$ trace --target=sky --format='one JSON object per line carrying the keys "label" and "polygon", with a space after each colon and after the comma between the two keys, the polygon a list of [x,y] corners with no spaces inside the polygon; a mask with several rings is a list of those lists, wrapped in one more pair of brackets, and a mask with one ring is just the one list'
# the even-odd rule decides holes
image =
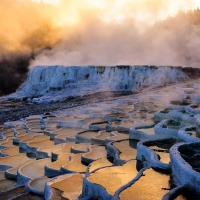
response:
{"label": "sky", "polygon": [[70,14],[71,22],[74,23],[80,20],[80,12],[85,10],[86,11],[91,11],[93,10],[98,11],[102,11],[104,15],[101,15],[101,18],[106,21],[121,21],[128,18],[130,19],[134,19],[145,22],[152,23],[158,20],[164,19],[168,16],[176,15],[179,10],[187,10],[196,8],[200,6],[200,1],[196,0],[164,0],[100,0],[96,1],[92,0],[80,0],[82,1],[76,0],[32,0],[33,2],[40,3],[44,3],[51,4],[57,7],[60,11],[60,20],[62,17],[62,21],[68,21],[66,16],[63,16],[62,13],[64,10]]}
{"label": "sky", "polygon": [[[81,17],[79,12],[86,11],[90,11],[103,12],[101,19],[108,21],[122,21],[126,19],[133,19],[138,21],[152,24],[153,23],[158,20],[164,20],[167,16],[171,16],[176,15],[179,10],[187,10],[196,8],[200,6],[200,1],[196,0],[167,0],[169,1],[163,0],[101,0],[97,1],[91,0],[80,0],[82,1],[76,0],[32,0],[33,2],[40,3],[44,3],[51,4],[57,7],[60,11],[60,15],[59,19],[63,23],[67,22],[76,23]],[[70,14],[66,17],[65,11]],[[63,12],[65,13],[63,16]]]}
{"label": "sky", "polygon": [[[149,28],[156,23],[174,16],[181,10],[186,11],[200,7],[200,1],[194,0],[101,0],[28,0],[1,0],[0,5],[0,19],[2,28],[0,31],[0,57],[5,54],[28,54],[33,53],[37,55],[35,59],[30,62],[30,67],[37,65],[53,65],[57,64],[62,65],[107,65],[126,64],[173,65],[186,65],[190,64],[185,61],[185,54],[193,54],[197,44],[199,44],[198,31],[194,28],[192,34],[187,32],[187,28],[191,29],[185,21],[185,26],[180,34],[186,38],[188,42],[184,47],[188,51],[181,53],[180,51],[183,47],[179,36],[175,37],[176,33],[171,28],[153,31],[148,36]],[[191,65],[196,65],[197,61],[191,61]],[[195,40],[191,43],[192,37]]]}

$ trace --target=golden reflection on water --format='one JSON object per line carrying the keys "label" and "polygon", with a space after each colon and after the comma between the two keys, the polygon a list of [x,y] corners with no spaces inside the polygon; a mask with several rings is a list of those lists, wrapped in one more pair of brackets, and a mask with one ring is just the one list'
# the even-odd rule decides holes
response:
{"label": "golden reflection on water", "polygon": [[89,169],[89,172],[91,172],[96,169],[107,166],[112,166],[112,164],[107,158],[103,158],[101,159],[100,159],[96,161],[92,162],[92,163]]}
{"label": "golden reflection on water", "polygon": [[170,157],[169,153],[163,152],[156,152],[156,154],[158,154],[160,158],[160,160],[162,163],[169,164],[170,162]]}
{"label": "golden reflection on water", "polygon": [[136,169],[136,160],[132,160],[121,166],[115,166],[101,169],[92,174],[88,177],[88,180],[93,183],[95,183],[101,185],[106,189],[109,194],[114,195],[115,191],[130,181],[136,176],[138,172]]}
{"label": "golden reflection on water", "polygon": [[107,156],[107,149],[106,151],[105,146],[91,146],[91,151],[85,154],[84,153],[84,157],[94,160],[96,160]]}
{"label": "golden reflection on water", "polygon": [[164,195],[169,192],[170,187],[169,183],[170,179],[170,176],[171,175],[158,172],[151,168],[151,169],[146,170],[143,174],[145,175],[143,176],[141,176],[139,180],[134,183],[131,187],[129,187],[120,193],[120,199],[122,200],[126,200],[130,199],[135,200],[161,200]]}
{"label": "golden reflection on water", "polygon": [[125,160],[136,159],[137,153],[137,146],[138,140],[124,140],[126,141],[115,142],[112,144],[120,153],[119,155],[120,159]]}
{"label": "golden reflection on water", "polygon": [[100,140],[104,140],[108,137],[110,137],[110,133],[105,131],[100,131],[97,136],[93,137],[99,139]]}
{"label": "golden reflection on water", "polygon": [[[81,193],[82,189],[83,175],[79,174],[75,174],[73,175],[66,175],[66,178],[64,178],[50,185],[53,189],[54,188],[58,189],[64,192],[64,196],[67,197],[69,198],[67,199],[77,199],[78,197]],[[75,196],[77,198],[71,198]]]}
{"label": "golden reflection on water", "polygon": [[187,200],[183,195],[179,195],[176,199],[175,197],[175,200]]}
{"label": "golden reflection on water", "polygon": [[159,155],[160,159],[160,161],[166,164],[169,164],[170,163],[170,159],[169,150],[171,147],[175,142],[171,142],[167,143],[163,142],[164,143],[156,143],[153,145],[148,147],[151,149],[155,151],[155,153]]}
{"label": "golden reflection on water", "polygon": [[125,133],[123,133],[116,131],[111,132],[116,135],[110,137],[109,139],[114,140],[121,140],[128,139],[129,138],[129,134]]}
{"label": "golden reflection on water", "polygon": [[74,154],[72,157],[72,161],[63,166],[62,167],[68,170],[73,171],[80,173],[82,173],[86,171],[87,166],[83,164],[82,165],[81,158],[81,154]]}

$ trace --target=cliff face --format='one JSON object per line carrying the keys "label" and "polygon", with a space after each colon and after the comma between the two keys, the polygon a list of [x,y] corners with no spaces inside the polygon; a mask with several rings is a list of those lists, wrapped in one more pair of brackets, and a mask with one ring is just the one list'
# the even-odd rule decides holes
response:
{"label": "cliff face", "polygon": [[46,67],[42,66],[38,66],[31,69],[25,82],[14,94],[10,95],[10,98],[18,98],[27,97],[30,101],[40,103],[45,103],[59,101],[64,98],[68,96],[73,96],[96,92],[107,91],[127,91],[136,92],[142,90],[143,88],[161,86],[165,84],[172,83],[188,79],[188,75],[183,72],[181,67],[177,67],[165,66],[161,67],[149,66],[84,66],[73,66],[69,67],[63,66],[52,66]]}

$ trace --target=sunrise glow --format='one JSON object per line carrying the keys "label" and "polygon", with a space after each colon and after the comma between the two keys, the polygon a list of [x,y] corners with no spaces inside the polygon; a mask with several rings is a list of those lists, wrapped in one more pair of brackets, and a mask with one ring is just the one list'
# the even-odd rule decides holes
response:
{"label": "sunrise glow", "polygon": [[181,10],[188,11],[186,10],[194,9],[200,6],[200,1],[190,0],[176,0],[178,1],[171,0],[167,1],[163,0],[119,0],[103,0],[99,1],[89,0],[68,0],[70,1],[62,0],[32,0],[32,2],[39,3],[43,3],[55,5],[57,6],[58,16],[58,24],[61,25],[68,23],[73,24],[81,20],[83,12],[89,14],[93,15],[96,11],[96,15],[102,19],[107,22],[116,21],[121,21],[125,20],[130,19],[138,20],[139,22],[144,23],[151,24],[158,20],[162,20],[169,16],[173,16],[177,14]]}
{"label": "sunrise glow", "polygon": [[60,0],[32,0],[32,2],[39,3],[43,3],[48,4],[57,5],[62,1]]}

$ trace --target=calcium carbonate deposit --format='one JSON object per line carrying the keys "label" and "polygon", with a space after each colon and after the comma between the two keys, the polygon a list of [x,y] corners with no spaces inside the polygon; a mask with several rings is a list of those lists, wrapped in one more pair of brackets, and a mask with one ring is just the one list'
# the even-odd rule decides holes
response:
{"label": "calcium carbonate deposit", "polygon": [[176,67],[134,66],[111,66],[107,67],[103,66],[84,66],[80,67],[52,66],[46,67],[42,66],[38,66],[31,69],[28,75],[28,77],[24,84],[18,89],[16,93],[9,96],[13,99],[18,99],[27,98],[31,102],[40,104],[45,103],[58,102],[70,96],[75,96],[93,93],[95,92],[116,91],[136,92],[140,91],[145,88],[151,88],[166,85],[164,84],[175,83],[179,81],[187,80],[188,78],[187,74],[183,72],[181,67]]}
{"label": "calcium carbonate deposit", "polygon": [[200,85],[200,80],[191,78],[192,69],[184,69],[180,67],[122,66],[104,67],[96,66],[78,67],[69,67],[59,66],[43,67],[39,66],[34,68],[29,72],[27,80],[14,94],[1,98],[0,107],[0,199],[42,199],[53,200],[57,199],[90,200],[98,199],[107,200],[161,200],[196,200],[200,199]]}

